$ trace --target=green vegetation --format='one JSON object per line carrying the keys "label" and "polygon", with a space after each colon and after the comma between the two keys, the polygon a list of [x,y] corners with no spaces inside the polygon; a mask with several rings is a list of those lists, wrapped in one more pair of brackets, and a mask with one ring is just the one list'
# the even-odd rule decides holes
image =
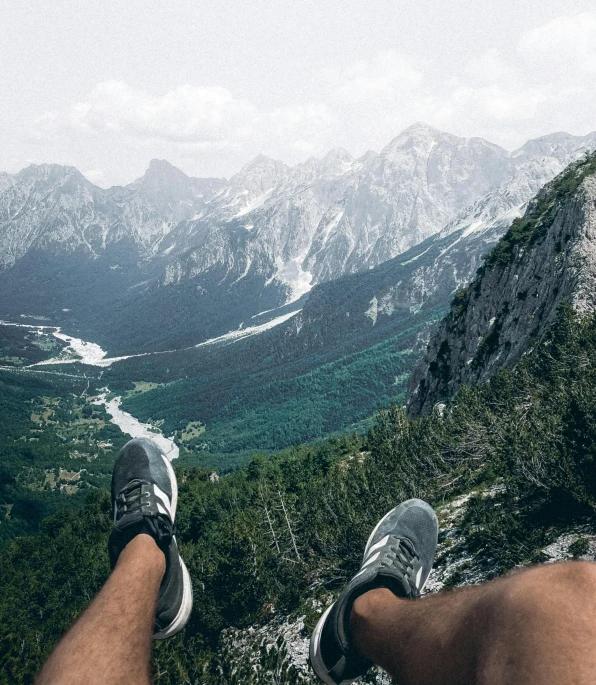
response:
{"label": "green vegetation", "polygon": [[136,396],[163,386],[164,384],[150,382],[144,381],[133,381],[133,389],[126,392],[125,395],[127,398]]}
{"label": "green vegetation", "polygon": [[37,363],[57,355],[64,346],[62,342],[53,337],[39,335],[36,331],[14,326],[0,325],[0,366],[20,366]]}
{"label": "green vegetation", "polygon": [[454,315],[458,317],[465,313],[466,310],[469,303],[469,287],[466,287],[459,290],[455,293],[451,303],[451,307],[454,313]]}
{"label": "green vegetation", "polygon": [[[295,360],[284,358],[281,363],[255,357],[260,348],[230,346],[235,359],[234,364],[225,356],[208,357],[188,371],[185,376],[156,389],[127,397],[123,404],[124,409],[145,422],[162,421],[165,434],[174,434],[181,447],[180,463],[227,471],[243,466],[256,451],[272,452],[289,446],[321,439],[338,431],[347,430],[375,414],[380,407],[403,402],[410,374],[418,356],[412,352],[417,335],[444,312],[440,309],[401,317],[402,332],[356,352],[346,353],[344,346],[328,360],[319,352]],[[110,385],[117,384],[129,369],[117,370],[113,374],[120,374],[120,378],[110,379]],[[200,428],[189,433],[188,425]],[[146,375],[147,369],[140,367]]]}
{"label": "green vegetation", "polygon": [[[442,416],[438,413],[410,422],[400,407],[381,411],[367,439],[346,436],[316,445],[291,448],[271,457],[255,455],[247,467],[212,482],[207,471],[176,464],[180,487],[178,529],[183,553],[195,584],[195,607],[188,627],[178,637],[154,647],[156,683],[201,683],[208,685],[238,683],[220,640],[222,629],[268,622],[274,612],[306,616],[310,627],[324,604],[359,566],[361,552],[371,527],[384,512],[402,499],[420,495],[436,505],[473,490],[479,493],[470,502],[462,527],[467,547],[487,578],[540,559],[540,550],[576,523],[593,522],[596,498],[596,316],[580,322],[569,308],[563,308],[549,338],[512,370],[501,372],[485,385],[461,391]],[[82,515],[65,510],[46,520],[34,536],[19,538],[4,550],[0,569],[0,683],[27,683],[59,636],[97,591],[108,572],[105,543],[110,525],[108,492],[93,490]],[[270,669],[279,668],[278,683],[294,683],[297,675],[283,665],[283,645],[270,654]],[[447,583],[459,583],[466,572],[462,566]],[[490,497],[481,495],[496,482],[500,484]]]}
{"label": "green vegetation", "polygon": [[44,517],[68,503],[72,507],[81,507],[89,488],[109,488],[112,466],[117,452],[127,439],[118,428],[109,423],[102,407],[91,404],[85,392],[88,385],[87,378],[79,379],[16,371],[0,371],[0,516],[0,546],[15,537],[35,531]]}
{"label": "green vegetation", "polygon": [[569,547],[569,552],[574,558],[578,558],[584,555],[588,554],[590,546],[588,539],[584,537],[580,537],[572,543]]}
{"label": "green vegetation", "polygon": [[184,429],[180,433],[179,438],[180,442],[185,443],[191,443],[195,438],[199,438],[205,431],[205,427],[203,423],[199,421],[193,421],[188,423]]}

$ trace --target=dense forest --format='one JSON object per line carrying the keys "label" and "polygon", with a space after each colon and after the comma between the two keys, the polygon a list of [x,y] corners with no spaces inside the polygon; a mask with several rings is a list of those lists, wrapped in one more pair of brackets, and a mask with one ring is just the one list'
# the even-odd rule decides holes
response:
{"label": "dense forest", "polygon": [[[372,330],[370,320],[365,330],[358,330],[348,317],[326,335],[323,349],[315,348],[307,352],[298,348],[301,338],[289,342],[275,330],[225,347],[184,352],[158,360],[141,358],[120,363],[104,375],[104,381],[120,393],[131,389],[133,381],[150,380],[161,382],[159,387],[141,394],[131,394],[124,400],[123,408],[142,420],[162,421],[165,433],[179,436],[189,423],[200,421],[206,427],[200,436],[184,443],[183,459],[186,463],[226,471],[246,463],[256,451],[272,452],[294,444],[321,439],[330,434],[360,429],[360,422],[369,420],[380,407],[403,402],[411,371],[419,356],[420,338],[424,340],[430,325],[443,315],[446,306],[436,306],[414,313],[396,312]],[[366,336],[366,346],[359,340]]]}
{"label": "dense forest", "polygon": [[[596,317],[579,320],[570,308],[562,307],[556,325],[514,369],[501,372],[484,385],[462,390],[446,408],[416,421],[406,420],[404,410],[397,406],[381,411],[366,438],[345,436],[314,445],[291,448],[268,458],[256,454],[246,467],[212,482],[207,471],[176,464],[180,487],[178,527],[182,553],[188,565],[195,589],[194,610],[187,628],[176,638],[154,647],[155,682],[205,684],[272,683],[271,669],[277,669],[277,682],[293,683],[301,677],[289,666],[278,666],[284,647],[280,644],[279,653],[267,652],[258,668],[231,667],[220,647],[223,629],[266,623],[277,615],[303,615],[307,629],[312,628],[320,612],[359,564],[362,548],[373,524],[388,509],[404,498],[419,495],[436,505],[473,490],[462,529],[468,550],[491,578],[517,565],[539,561],[541,548],[577,522],[593,522],[596,497]],[[45,519],[35,534],[16,539],[4,549],[0,575],[0,683],[28,683],[57,639],[98,590],[108,574],[106,540],[110,527],[109,495],[103,488],[92,489],[82,511],[62,510]],[[459,567],[447,584],[456,585],[465,578],[465,568]],[[480,493],[493,487],[494,495],[488,499]]]}

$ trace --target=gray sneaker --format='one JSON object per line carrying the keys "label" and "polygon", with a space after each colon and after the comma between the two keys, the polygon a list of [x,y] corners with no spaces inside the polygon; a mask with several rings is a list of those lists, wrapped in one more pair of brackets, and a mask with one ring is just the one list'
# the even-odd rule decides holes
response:
{"label": "gray sneaker", "polygon": [[438,534],[438,520],[431,506],[419,499],[411,499],[394,508],[381,519],[372,532],[365,548],[362,566],[345,588],[336,602],[328,608],[319,621],[312,635],[310,643],[310,660],[314,671],[321,680],[328,685],[347,685],[365,674],[373,664],[358,654],[352,644],[350,628],[350,617],[354,602],[358,597],[372,589],[387,588],[399,597],[413,599],[419,597],[429,576],[435,557]]}
{"label": "gray sneaker", "polygon": [[112,504],[114,512],[114,526],[108,542],[108,548],[112,569],[116,565],[119,555],[126,545],[138,534],[144,533],[152,536],[166,557],[166,569],[160,588],[156,611],[156,622],[153,639],[164,639],[172,636],[181,630],[187,622],[192,608],[192,587],[188,571],[178,552],[174,524],[178,495],[176,478],[170,462],[157,445],[149,439],[142,438],[129,441],[123,448],[117,458],[112,475]]}

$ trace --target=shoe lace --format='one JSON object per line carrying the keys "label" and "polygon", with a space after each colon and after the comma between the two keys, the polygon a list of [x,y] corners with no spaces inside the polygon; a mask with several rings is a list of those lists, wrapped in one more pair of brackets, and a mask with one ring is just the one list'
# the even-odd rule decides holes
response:
{"label": "shoe lace", "polygon": [[160,548],[164,549],[168,546],[171,539],[176,533],[176,528],[168,516],[152,513],[151,506],[153,496],[152,487],[148,481],[140,479],[133,479],[119,492],[115,499],[115,522],[119,521],[125,514],[139,512],[144,518],[144,523]]}
{"label": "shoe lace", "polygon": [[415,563],[419,561],[419,557],[415,550],[413,543],[407,538],[394,538],[394,542],[388,546],[380,562],[380,566],[391,567],[395,567],[408,583],[412,591],[417,593],[418,589],[413,578],[413,572]]}
{"label": "shoe lace", "polygon": [[143,515],[143,509],[150,504],[150,500],[151,494],[150,485],[147,481],[139,479],[133,479],[119,492],[115,499],[116,505],[116,515],[118,519],[125,514],[138,511]]}

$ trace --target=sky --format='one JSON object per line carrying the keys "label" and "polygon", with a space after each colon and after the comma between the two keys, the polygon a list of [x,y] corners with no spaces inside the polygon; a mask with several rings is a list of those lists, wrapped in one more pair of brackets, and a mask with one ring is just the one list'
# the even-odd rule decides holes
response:
{"label": "sky", "polygon": [[420,121],[461,136],[480,136],[511,150],[533,137],[561,130],[581,136],[596,129],[596,10],[593,0],[441,0],[167,0],[0,0],[0,171],[13,173],[30,164],[49,162],[74,165],[100,186],[127,183],[142,175],[152,158],[166,159],[192,176],[230,176],[260,153],[294,164],[341,146],[357,157],[370,149],[379,151],[410,124]]}

